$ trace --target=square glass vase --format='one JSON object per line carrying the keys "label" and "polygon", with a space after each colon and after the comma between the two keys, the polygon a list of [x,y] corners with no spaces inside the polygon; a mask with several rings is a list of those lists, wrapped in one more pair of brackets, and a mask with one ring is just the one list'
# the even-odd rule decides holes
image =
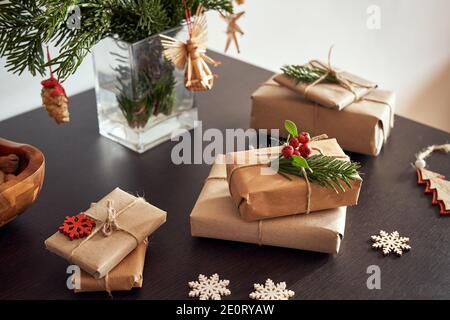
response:
{"label": "square glass vase", "polygon": [[[179,129],[192,129],[197,118],[197,110],[194,106],[194,99],[193,92],[186,90],[184,83],[184,72],[175,68],[173,64],[164,58],[162,45],[158,34],[134,43],[128,43],[111,37],[103,40],[94,47],[93,54],[95,77],[95,87],[99,128],[100,134],[137,152],[142,153],[155,146],[170,139],[173,132]],[[187,32],[185,27],[179,27],[161,33],[182,40],[187,39]]]}

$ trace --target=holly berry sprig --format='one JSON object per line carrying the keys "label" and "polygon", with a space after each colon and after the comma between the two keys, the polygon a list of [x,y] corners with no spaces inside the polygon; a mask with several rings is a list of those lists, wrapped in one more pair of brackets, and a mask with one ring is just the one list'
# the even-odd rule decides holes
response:
{"label": "holly berry sprig", "polygon": [[346,192],[345,185],[350,189],[352,188],[350,181],[357,179],[359,175],[358,170],[360,167],[359,163],[351,161],[343,161],[331,156],[326,156],[321,154],[311,155],[313,149],[308,145],[312,140],[309,133],[305,132],[298,133],[297,125],[290,120],[286,120],[284,125],[289,134],[288,141],[284,146],[281,151],[279,158],[273,161],[278,161],[278,165],[279,171],[285,173],[303,177],[305,172],[310,181],[319,183],[322,187],[328,187],[333,189],[338,193],[341,191]]}
{"label": "holly berry sprig", "polygon": [[311,148],[309,147],[309,143],[311,140],[310,134],[307,132],[301,132],[299,135],[296,124],[289,120],[285,120],[285,127],[288,132],[290,136],[288,144],[283,147],[281,153],[284,158],[289,159],[293,156],[299,156],[304,158],[308,158],[312,152]]}

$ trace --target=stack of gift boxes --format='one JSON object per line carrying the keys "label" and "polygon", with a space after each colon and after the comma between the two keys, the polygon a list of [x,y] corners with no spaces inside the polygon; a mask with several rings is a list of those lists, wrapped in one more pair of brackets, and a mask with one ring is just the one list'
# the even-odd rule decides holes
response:
{"label": "stack of gift boxes", "polygon": [[[263,164],[267,161],[266,155],[280,154],[280,146],[232,153],[219,156],[214,164],[190,216],[191,224],[191,232],[193,236],[237,241],[330,253],[338,253],[344,233],[347,206],[356,205],[362,181],[358,174],[350,183],[352,187],[343,192],[337,193],[334,189],[323,187],[316,183],[309,183],[303,178],[298,176],[282,174]],[[310,142],[314,154],[318,152],[344,160],[349,160],[334,138]]]}
{"label": "stack of gift boxes", "polygon": [[[149,236],[165,222],[167,213],[146,202],[143,198],[139,198],[117,188],[93,205],[82,214],[84,225],[75,225],[73,217],[67,217],[64,225],[58,231],[45,241],[45,245],[48,250],[66,259],[71,263],[78,266],[81,270],[80,274],[74,273],[71,287],[75,292],[132,290],[132,288],[141,287],[143,282],[143,271]],[[92,225],[90,232],[72,232],[74,228],[81,230]]]}
{"label": "stack of gift boxes", "polygon": [[[283,68],[284,72],[273,76],[255,91],[252,96],[252,106],[250,126],[256,129],[280,129],[280,135],[285,138],[288,134],[283,128],[284,119],[289,119],[301,125],[303,131],[307,131],[314,135],[325,133],[337,139],[344,150],[375,156],[379,154],[383,145],[387,140],[394,125],[395,92],[379,89],[376,83],[314,60],[303,66],[290,66]],[[306,67],[313,72],[317,71],[324,76],[313,82],[301,81],[301,74],[296,77],[292,69],[296,70]]]}
{"label": "stack of gift boxes", "polygon": [[[219,156],[213,166],[191,214],[191,232],[193,236],[221,239],[331,253],[338,253],[344,233],[347,206],[357,205],[362,180],[359,175],[350,183],[352,187],[340,193],[314,182],[307,181],[304,177],[287,175],[265,166],[249,164],[248,159],[254,159],[265,154],[280,154],[281,146],[267,149],[256,149]],[[323,155],[349,160],[343,150],[377,156],[393,128],[395,97],[394,92],[378,89],[377,84],[350,73],[339,70],[327,64],[314,60],[303,66],[310,72],[309,76],[317,76],[315,80],[303,82],[288,72],[275,75],[254,92],[252,98],[251,127],[257,129],[279,129],[281,137],[287,138],[289,133],[284,126],[286,118],[291,120],[313,136],[325,134],[332,138],[310,142],[314,155],[320,150]]]}

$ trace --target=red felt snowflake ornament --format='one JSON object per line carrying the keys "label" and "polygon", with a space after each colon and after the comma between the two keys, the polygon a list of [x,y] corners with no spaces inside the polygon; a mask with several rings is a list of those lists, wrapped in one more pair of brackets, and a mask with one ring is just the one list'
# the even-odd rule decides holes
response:
{"label": "red felt snowflake ornament", "polygon": [[67,216],[64,221],[63,225],[60,226],[58,230],[69,238],[70,240],[82,238],[88,236],[92,231],[96,224],[96,221],[85,214],[81,213],[74,216]]}

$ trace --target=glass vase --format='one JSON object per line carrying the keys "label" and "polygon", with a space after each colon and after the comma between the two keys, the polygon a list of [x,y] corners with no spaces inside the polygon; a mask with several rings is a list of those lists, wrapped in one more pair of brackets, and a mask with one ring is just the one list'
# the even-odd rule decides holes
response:
{"label": "glass vase", "polygon": [[[170,139],[173,131],[179,129],[192,129],[197,118],[197,110],[194,106],[193,93],[187,90],[184,85],[184,72],[175,68],[172,63],[165,59],[160,41],[159,33],[135,43],[124,42],[111,37],[103,40],[94,47],[93,56],[96,82],[95,86],[99,127],[100,134],[125,146],[137,152],[141,153],[161,143]],[[187,32],[185,27],[178,27],[162,33],[183,40],[187,39]]]}

